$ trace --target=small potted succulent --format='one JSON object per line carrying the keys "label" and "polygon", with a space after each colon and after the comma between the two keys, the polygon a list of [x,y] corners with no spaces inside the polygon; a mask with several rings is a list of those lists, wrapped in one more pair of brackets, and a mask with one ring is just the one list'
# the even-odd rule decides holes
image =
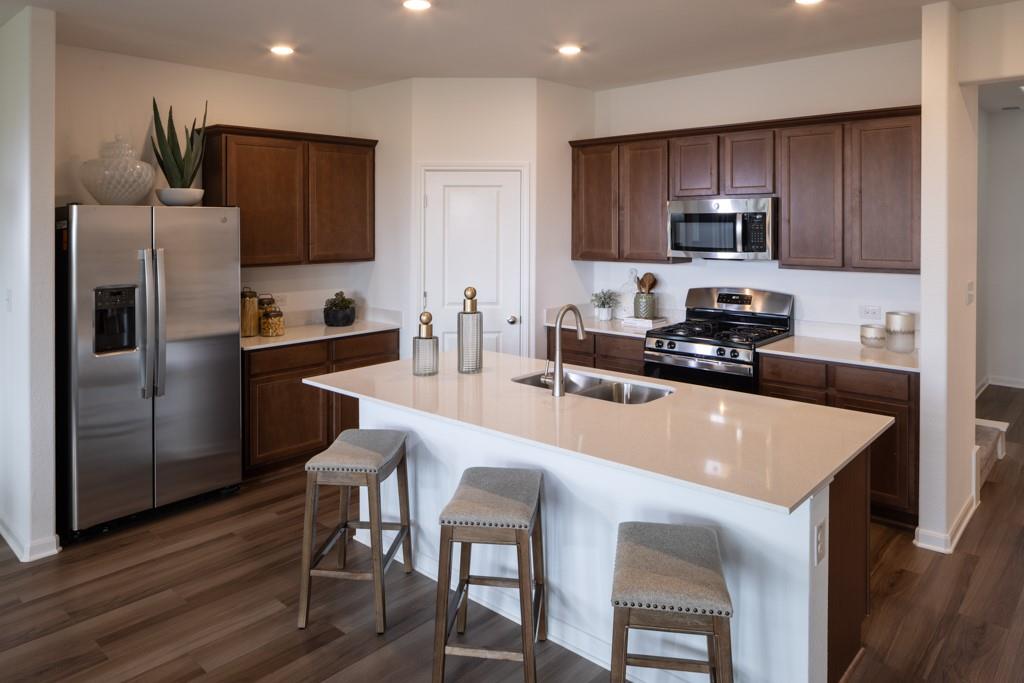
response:
{"label": "small potted succulent", "polygon": [[591,302],[595,308],[598,320],[607,321],[612,319],[612,313],[614,308],[618,305],[619,299],[619,293],[613,290],[605,289],[597,292],[592,295]]}
{"label": "small potted succulent", "polygon": [[356,311],[354,300],[345,296],[344,291],[339,291],[330,298],[326,300],[323,309],[325,325],[335,327],[340,327],[352,325],[354,323]]}
{"label": "small potted succulent", "polygon": [[169,187],[155,190],[161,203],[170,206],[192,206],[198,204],[202,199],[205,190],[191,187],[202,165],[205,144],[206,112],[205,106],[202,127],[197,128],[195,118],[191,128],[185,127],[185,145],[183,151],[173,119],[173,107],[169,108],[166,131],[162,123],[159,109],[154,97],[153,102],[154,130],[155,136],[150,139],[158,164],[166,179]]}

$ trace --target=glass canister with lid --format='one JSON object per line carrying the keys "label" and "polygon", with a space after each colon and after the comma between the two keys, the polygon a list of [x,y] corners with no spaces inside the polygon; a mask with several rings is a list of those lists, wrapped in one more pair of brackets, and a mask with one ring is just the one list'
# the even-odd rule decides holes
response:
{"label": "glass canister with lid", "polygon": [[243,287],[241,294],[240,314],[241,318],[240,323],[240,331],[241,337],[253,337],[258,335],[260,331],[260,319],[257,293],[252,289],[248,287]]}
{"label": "glass canister with lid", "polygon": [[265,337],[278,337],[285,335],[285,323],[283,313],[279,307],[275,304],[271,304],[263,312],[260,319],[260,336]]}

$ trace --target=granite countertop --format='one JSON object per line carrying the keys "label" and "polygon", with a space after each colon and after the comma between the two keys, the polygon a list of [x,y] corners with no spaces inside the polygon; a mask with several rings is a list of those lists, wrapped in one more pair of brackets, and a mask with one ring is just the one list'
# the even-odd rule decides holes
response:
{"label": "granite countertop", "polygon": [[582,368],[582,372],[623,379],[632,383],[665,386],[672,394],[645,404],[625,405],[570,394],[556,400],[549,390],[514,382],[513,378],[544,371],[544,360],[485,351],[482,373],[463,376],[456,371],[456,353],[442,353],[438,376],[414,377],[409,360],[307,378],[305,383],[330,391],[430,415],[551,448],[554,456],[592,457],[754,501],[776,511],[791,512],[829,481],[894,422],[888,417],[688,384]]}
{"label": "granite countertop", "polygon": [[918,352],[906,353],[897,353],[881,348],[870,348],[862,346],[859,342],[855,342],[803,336],[792,336],[756,349],[758,353],[845,364],[857,365],[909,372],[919,372]]}
{"label": "granite countertop", "polygon": [[333,327],[322,325],[310,325],[287,327],[283,336],[275,337],[241,337],[241,350],[247,351],[271,348],[295,344],[335,339],[377,332],[400,329],[400,325],[362,320],[358,320],[350,326],[342,327]]}

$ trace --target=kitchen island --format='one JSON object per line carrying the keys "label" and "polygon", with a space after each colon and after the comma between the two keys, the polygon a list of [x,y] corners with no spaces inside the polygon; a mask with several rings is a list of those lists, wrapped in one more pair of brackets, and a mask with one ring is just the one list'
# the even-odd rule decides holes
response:
{"label": "kitchen island", "polygon": [[[609,663],[612,610],[609,604],[617,524],[628,520],[704,524],[718,530],[726,578],[736,611],[731,623],[736,681],[826,681],[840,676],[859,646],[859,627],[867,606],[867,457],[870,444],[892,424],[891,418],[665,381],[641,379],[606,371],[589,373],[669,388],[671,394],[642,405],[625,405],[571,394],[555,400],[549,390],[512,381],[544,370],[545,361],[487,352],[480,375],[459,375],[454,354],[445,353],[437,377],[413,377],[409,360],[308,378],[306,384],[360,399],[360,426],[407,430],[415,569],[436,578],[439,535],[438,514],[453,493],[463,470],[469,466],[530,467],[544,470],[543,497],[549,602],[549,639],[606,667]],[[631,634],[631,649],[685,657],[704,657],[703,640],[649,633]],[[514,575],[515,555],[509,548],[481,547],[474,555],[474,574]],[[518,601],[514,591],[475,586],[470,598],[518,622]],[[633,668],[631,678],[641,681],[691,680],[666,672]],[[397,515],[397,496],[390,482],[384,486],[384,515]]]}

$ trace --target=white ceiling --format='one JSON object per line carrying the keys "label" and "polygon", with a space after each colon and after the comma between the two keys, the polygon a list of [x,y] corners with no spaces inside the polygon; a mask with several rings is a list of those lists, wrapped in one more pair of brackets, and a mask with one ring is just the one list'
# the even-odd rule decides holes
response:
{"label": "white ceiling", "polygon": [[[200,66],[349,89],[410,77],[537,77],[588,88],[599,89],[919,38],[921,6],[933,0],[826,0],[817,6],[799,6],[791,0],[434,0],[434,8],[419,14],[402,9],[400,0],[34,0],[30,3],[58,11],[58,40],[62,43]],[[266,48],[278,42],[293,44],[298,52],[287,60],[270,56]],[[555,54],[557,44],[579,42],[584,53],[571,60]],[[0,20],[26,3],[18,0],[0,0]],[[956,0],[961,9],[996,4],[1006,0]]]}
{"label": "white ceiling", "polygon": [[1024,92],[1022,88],[1024,81],[1010,81],[982,85],[979,89],[979,104],[984,111],[997,112],[1016,107],[1013,111],[1024,111]]}

